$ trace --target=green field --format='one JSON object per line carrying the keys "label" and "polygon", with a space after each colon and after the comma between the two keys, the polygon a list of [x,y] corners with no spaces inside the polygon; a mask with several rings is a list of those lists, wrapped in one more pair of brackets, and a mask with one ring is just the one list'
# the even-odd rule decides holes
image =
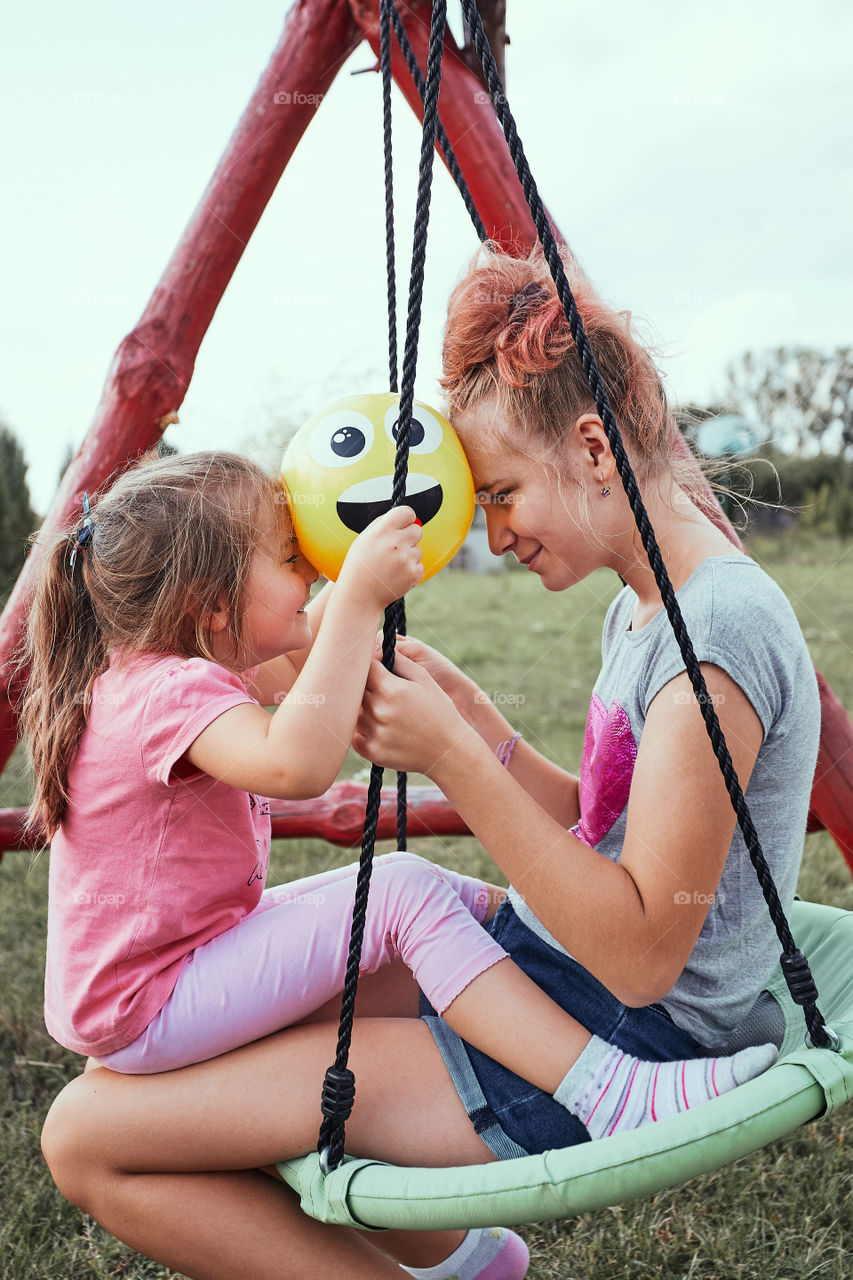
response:
{"label": "green field", "polygon": [[[822,1122],[729,1167],[653,1198],[524,1232],[534,1253],[530,1279],[671,1280],[848,1280],[853,1273],[853,1165],[849,1150],[853,1109]],[[0,961],[3,973],[0,1019],[1,1106],[0,1149],[0,1277],[4,1280],[81,1280],[94,1277],[163,1278],[171,1274],[120,1245],[63,1201],[42,1165],[38,1143],[42,1117],[61,1085],[80,1070],[82,1060],[53,1044],[42,1027],[41,1007],[48,857],[11,852],[0,865]],[[446,573],[415,591],[409,603],[409,630],[444,650],[471,674],[529,740],[574,771],[578,768],[589,694],[599,666],[599,639],[604,610],[621,585],[613,575],[602,570],[569,592],[550,596],[521,571],[479,576]],[[793,604],[816,665],[849,711],[853,709],[853,589],[853,542],[800,538],[753,539],[749,550],[781,584]],[[831,839],[823,833],[808,836],[799,888],[802,896],[853,909],[853,879]],[[270,875],[273,883],[352,859],[352,854],[310,842],[274,844]],[[436,861],[482,873],[488,861],[472,840],[412,841],[413,848]],[[0,781],[0,804],[26,804],[27,786],[19,751]],[[353,757],[346,773],[359,773],[364,763]]]}

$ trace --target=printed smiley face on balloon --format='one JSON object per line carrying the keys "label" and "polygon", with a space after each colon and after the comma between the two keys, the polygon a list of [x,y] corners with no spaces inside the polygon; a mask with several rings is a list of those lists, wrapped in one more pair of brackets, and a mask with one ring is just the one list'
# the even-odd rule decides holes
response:
{"label": "printed smiley face on balloon", "polygon": [[[281,478],[288,495],[295,533],[303,553],[320,573],[335,581],[349,546],[370,522],[391,508],[399,400],[398,394],[357,395],[337,401],[313,416],[295,435],[284,456]],[[474,485],[459,439],[448,421],[427,405],[414,401],[405,503],[413,508],[424,527],[421,545],[425,579],[440,570],[454,555],[466,537],[474,512]]]}

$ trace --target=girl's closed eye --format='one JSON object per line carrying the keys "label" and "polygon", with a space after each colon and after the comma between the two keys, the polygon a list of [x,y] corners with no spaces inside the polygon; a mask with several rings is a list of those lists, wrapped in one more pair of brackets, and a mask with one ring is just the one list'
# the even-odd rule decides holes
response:
{"label": "girl's closed eye", "polygon": [[483,506],[497,503],[506,502],[513,491],[511,487],[492,492],[488,491],[481,491],[477,493],[476,497],[477,503]]}
{"label": "girl's closed eye", "polygon": [[279,562],[286,565],[295,565],[302,555],[298,542],[294,536],[291,534],[280,542],[279,555]]}

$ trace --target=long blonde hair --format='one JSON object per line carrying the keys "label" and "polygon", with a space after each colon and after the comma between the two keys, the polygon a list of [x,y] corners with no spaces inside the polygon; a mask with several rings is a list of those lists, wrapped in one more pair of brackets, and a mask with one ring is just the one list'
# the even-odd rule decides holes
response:
{"label": "long blonde hair", "polygon": [[280,537],[289,541],[293,531],[280,486],[252,462],[230,452],[207,452],[149,461],[123,474],[109,489],[92,499],[92,535],[78,548],[73,566],[69,562],[80,521],[50,536],[32,535],[42,552],[21,661],[30,667],[20,713],[36,785],[26,824],[52,838],[67,809],[69,767],[87,720],[94,681],[107,666],[112,649],[124,654],[163,653],[214,660],[209,619],[227,601],[235,659],[239,653],[245,585],[253,553],[273,513]]}

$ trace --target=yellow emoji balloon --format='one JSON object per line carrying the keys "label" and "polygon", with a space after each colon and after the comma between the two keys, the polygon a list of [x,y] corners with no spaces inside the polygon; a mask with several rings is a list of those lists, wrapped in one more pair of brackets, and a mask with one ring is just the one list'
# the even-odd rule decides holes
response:
{"label": "yellow emoji balloon", "polygon": [[[391,508],[399,395],[387,393],[354,396],[336,401],[313,416],[292,439],[283,459],[281,478],[289,499],[295,531],[302,552],[321,574],[335,581],[349,546],[368,523]],[[437,572],[453,557],[467,535],[474,513],[474,485],[461,444],[449,422],[432,408],[414,401],[405,503],[413,508],[423,525],[422,552],[425,579]]]}

